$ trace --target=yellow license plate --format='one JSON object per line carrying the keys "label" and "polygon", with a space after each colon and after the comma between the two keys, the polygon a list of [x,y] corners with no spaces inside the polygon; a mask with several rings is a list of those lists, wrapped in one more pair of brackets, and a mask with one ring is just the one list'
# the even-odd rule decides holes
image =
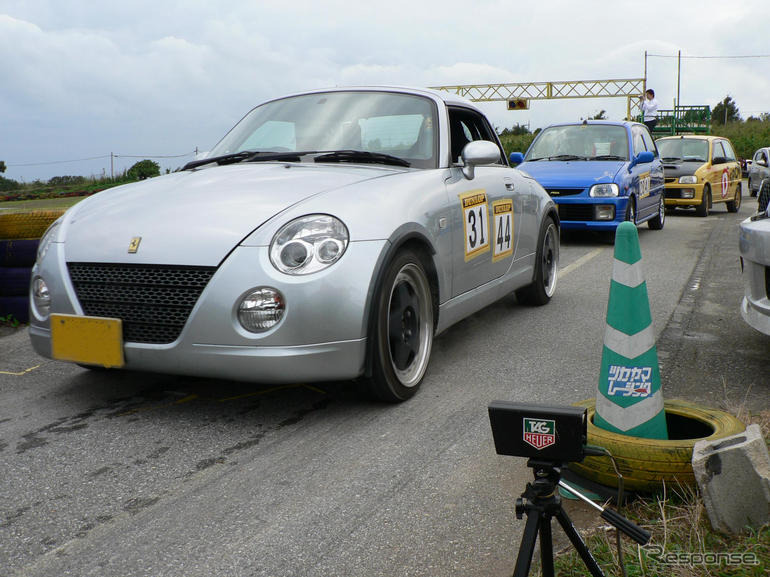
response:
{"label": "yellow license plate", "polygon": [[56,359],[107,367],[122,367],[125,363],[123,353],[122,322],[120,319],[57,314],[51,314],[52,357]]}

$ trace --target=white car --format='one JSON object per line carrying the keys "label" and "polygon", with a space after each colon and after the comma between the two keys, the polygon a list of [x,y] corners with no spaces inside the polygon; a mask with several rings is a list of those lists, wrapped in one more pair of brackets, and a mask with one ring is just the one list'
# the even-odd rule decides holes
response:
{"label": "white car", "polygon": [[269,383],[363,378],[375,398],[402,401],[415,394],[427,369],[434,335],[515,290],[520,301],[544,305],[554,293],[558,271],[559,219],[555,203],[533,178],[511,168],[491,123],[474,105],[455,96],[426,90],[394,88],[340,88],[308,92],[266,102],[250,111],[205,158],[191,162],[179,172],[103,191],[77,204],[53,224],[41,240],[31,282],[30,339],[40,355],[82,364]]}
{"label": "white car", "polygon": [[751,326],[766,335],[770,335],[770,213],[766,205],[763,211],[743,221],[740,226],[739,247],[743,272],[745,294],[741,306],[741,313],[744,320]]}

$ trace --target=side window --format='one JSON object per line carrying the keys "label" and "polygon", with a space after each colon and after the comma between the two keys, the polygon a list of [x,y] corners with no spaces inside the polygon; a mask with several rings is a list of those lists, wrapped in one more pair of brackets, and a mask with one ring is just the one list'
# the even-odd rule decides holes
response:
{"label": "side window", "polygon": [[736,157],[730,142],[728,141],[721,141],[724,148],[725,154],[725,158],[730,162],[736,161]]}
{"label": "side window", "polygon": [[716,161],[716,160],[721,158],[725,158],[725,154],[723,146],[721,141],[714,141],[713,144],[712,162]]}
{"label": "side window", "polygon": [[632,128],[633,146],[633,152],[635,156],[642,152],[646,150],[645,143],[642,134],[643,130],[636,126]]}
{"label": "side window", "polygon": [[770,162],[768,162],[768,158],[766,154],[767,153],[763,153],[765,152],[761,153],[761,158],[763,158],[764,159],[766,164],[770,165]]}
{"label": "side window", "polygon": [[[454,108],[449,108],[451,162],[457,162],[464,147],[468,142],[479,140],[487,140],[497,144],[494,134],[485,119],[474,111],[466,109]],[[502,154],[498,164],[505,164],[502,160]]]}
{"label": "side window", "polygon": [[659,156],[657,148],[653,140],[648,131],[641,130],[642,138],[644,142],[647,151],[651,151],[657,159],[658,155]]}

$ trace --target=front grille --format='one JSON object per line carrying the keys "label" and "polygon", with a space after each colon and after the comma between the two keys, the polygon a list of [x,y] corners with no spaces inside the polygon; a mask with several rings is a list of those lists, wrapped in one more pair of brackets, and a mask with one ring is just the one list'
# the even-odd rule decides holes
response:
{"label": "front grille", "polygon": [[665,192],[665,198],[668,199],[678,199],[682,198],[682,193],[681,189],[666,189]]}
{"label": "front grille", "polygon": [[176,340],[200,295],[215,271],[216,267],[195,267],[160,265],[139,265],[92,263],[68,263],[69,273],[79,301],[86,315],[90,316],[120,318],[123,322],[123,337],[126,342],[161,344],[171,343]]}
{"label": "front grille", "polygon": [[665,184],[669,184],[676,183],[678,179],[674,177],[669,177],[671,178],[665,178]]}
{"label": "front grille", "polygon": [[546,188],[546,192],[551,196],[559,197],[564,196],[574,195],[582,193],[586,189],[582,188]]}
{"label": "front grille", "polygon": [[561,221],[594,221],[594,205],[590,204],[559,204],[559,216]]}

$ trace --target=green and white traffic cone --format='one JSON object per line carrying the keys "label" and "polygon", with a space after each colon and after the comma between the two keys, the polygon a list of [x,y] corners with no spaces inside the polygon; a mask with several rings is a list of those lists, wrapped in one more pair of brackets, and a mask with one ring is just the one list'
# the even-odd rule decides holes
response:
{"label": "green and white traffic cone", "polygon": [[654,439],[668,439],[657,352],[646,284],[641,265],[642,256],[636,226],[629,222],[619,224],[616,234],[613,272],[608,305],[601,370],[598,386],[594,424],[603,429],[626,435]]}

